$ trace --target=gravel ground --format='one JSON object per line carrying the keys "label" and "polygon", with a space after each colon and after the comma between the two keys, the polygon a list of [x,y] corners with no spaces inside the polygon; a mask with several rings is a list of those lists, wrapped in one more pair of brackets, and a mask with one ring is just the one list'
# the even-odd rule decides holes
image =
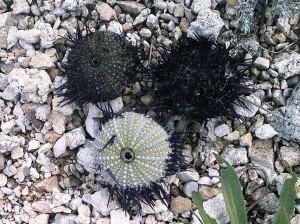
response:
{"label": "gravel ground", "polygon": [[[260,27],[256,26],[263,5],[258,4],[250,34],[246,35],[236,32],[237,21],[233,11],[237,1],[211,0],[177,0],[173,1],[153,0],[137,1],[53,0],[46,1],[0,0],[0,117],[1,122],[0,143],[0,224],[27,223],[33,224],[62,223],[132,224],[145,223],[199,223],[196,209],[191,200],[191,191],[199,190],[206,201],[203,205],[209,214],[223,224],[229,221],[225,208],[220,188],[220,168],[212,154],[212,150],[219,153],[236,168],[244,188],[244,195],[247,207],[257,202],[248,215],[250,223],[272,223],[279,204],[279,196],[283,182],[289,175],[283,165],[284,160],[290,164],[298,175],[296,208],[292,223],[300,223],[300,128],[283,121],[262,109],[247,103],[249,110],[237,107],[236,112],[244,117],[243,121],[232,121],[224,117],[209,120],[200,130],[203,140],[191,138],[182,150],[195,168],[168,178],[166,184],[171,196],[171,206],[167,207],[159,201],[155,201],[154,210],[144,204],[141,215],[135,211],[123,212],[117,202],[111,202],[107,208],[108,191],[96,180],[96,176],[88,172],[88,165],[91,161],[89,156],[82,151],[89,146],[88,141],[95,133],[95,117],[102,116],[95,106],[91,105],[80,108],[72,104],[62,107],[58,106],[59,98],[51,91],[63,83],[63,64],[67,62],[68,46],[64,37],[75,35],[77,24],[82,28],[86,23],[91,30],[108,30],[124,34],[127,38],[144,51],[144,59],[148,58],[151,44],[159,44],[167,47],[174,43],[185,33],[198,32],[204,36],[209,36],[219,41],[229,41],[235,46],[234,50],[247,53],[249,57],[256,57],[256,68],[251,70],[249,78],[257,81],[255,85],[256,91],[245,98],[264,108],[274,112],[300,126],[300,54],[297,44],[291,44],[298,40],[300,27],[299,16],[293,15],[285,19],[272,19],[271,8],[267,7],[265,24]],[[146,103],[148,99],[141,93],[141,83],[136,83],[131,91],[131,95],[114,101],[113,106],[116,111],[134,100]],[[181,118],[175,117],[168,122],[168,126],[177,129],[185,121]],[[194,129],[202,125],[191,123]]]}

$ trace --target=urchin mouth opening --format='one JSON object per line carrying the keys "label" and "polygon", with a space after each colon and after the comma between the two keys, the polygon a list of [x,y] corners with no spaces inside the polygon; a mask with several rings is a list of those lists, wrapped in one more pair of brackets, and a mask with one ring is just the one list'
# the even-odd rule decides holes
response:
{"label": "urchin mouth opening", "polygon": [[128,148],[122,148],[120,153],[120,157],[122,160],[123,161],[127,163],[130,163],[134,161],[135,159],[135,155],[132,149]]}
{"label": "urchin mouth opening", "polygon": [[90,65],[94,68],[96,68],[100,66],[101,62],[100,58],[98,57],[100,56],[94,55],[91,57],[91,61]]}

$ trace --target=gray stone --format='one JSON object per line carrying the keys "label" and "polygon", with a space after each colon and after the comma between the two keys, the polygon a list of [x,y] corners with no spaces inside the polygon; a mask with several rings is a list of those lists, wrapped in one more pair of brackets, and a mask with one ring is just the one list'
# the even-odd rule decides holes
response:
{"label": "gray stone", "polygon": [[32,44],[37,43],[40,39],[41,31],[36,29],[30,29],[28,30],[19,30],[17,33],[17,38],[24,40],[28,43]]}
{"label": "gray stone", "polygon": [[291,53],[286,53],[278,54],[280,55],[276,58],[274,58],[274,69],[277,69],[278,73],[282,75],[286,78],[288,78],[298,74],[300,74],[300,54],[295,52],[289,52]]}
{"label": "gray stone", "polygon": [[52,193],[51,200],[50,205],[49,203],[51,209],[52,209],[59,206],[66,204],[71,200],[71,195],[66,193],[61,193],[57,188],[53,188]]}
{"label": "gray stone", "polygon": [[239,136],[239,131],[235,130],[237,131],[234,131],[230,133],[226,136],[225,137],[226,140],[231,141],[239,140],[240,134]]}
{"label": "gray stone", "polygon": [[1,127],[2,132],[5,134],[7,134],[11,132],[15,126],[16,124],[16,120],[14,119],[12,119],[7,122],[2,122]]}
{"label": "gray stone", "polygon": [[23,149],[24,148],[18,147],[14,147],[11,151],[11,158],[14,159],[22,158],[24,154]]}
{"label": "gray stone", "polygon": [[273,94],[272,95],[273,101],[274,101],[276,105],[281,106],[285,105],[285,99],[283,95],[281,90],[274,90]]}
{"label": "gray stone", "polygon": [[[91,212],[89,206],[82,204],[78,207],[78,215],[76,219],[76,223],[82,223],[82,224],[86,223],[90,223],[91,222],[90,215],[91,217]],[[122,223],[121,221],[120,223]]]}
{"label": "gray stone", "polygon": [[71,131],[65,134],[67,145],[70,149],[73,149],[85,143],[85,132],[82,126],[81,127],[74,129]]}
{"label": "gray stone", "polygon": [[122,26],[119,22],[112,20],[114,21],[110,21],[108,26],[107,29],[107,30],[118,34],[122,34],[123,30]]}
{"label": "gray stone", "polygon": [[130,224],[130,219],[129,221],[130,217],[129,214],[122,209],[117,209],[119,210],[112,210],[110,213],[110,217],[111,219],[110,224]]}
{"label": "gray stone", "polygon": [[150,14],[147,18],[146,23],[147,27],[151,30],[153,30],[159,28],[159,22],[157,17],[152,14]]}
{"label": "gray stone", "polygon": [[134,26],[138,25],[142,23],[146,20],[148,16],[151,12],[151,10],[147,8],[143,10],[142,11],[136,18],[135,18],[133,22],[133,26]]}
{"label": "gray stone", "polygon": [[198,183],[193,181],[186,183],[183,187],[183,191],[186,196],[190,198],[192,198],[192,192],[196,191],[197,193],[198,189]]}
{"label": "gray stone", "polygon": [[[240,106],[236,106],[238,105],[234,104],[234,108],[237,114],[238,114],[245,117],[253,117],[255,115],[259,108],[251,103],[244,101],[244,103],[246,107]],[[244,98],[258,105],[261,105],[261,100],[253,94],[249,95],[251,96],[245,96]]]}
{"label": "gray stone", "polygon": [[163,202],[159,200],[155,200],[154,203],[153,208],[150,208],[152,207],[144,203],[141,203],[142,209],[142,213],[145,214],[154,214],[163,212],[168,210],[168,207],[164,204],[163,203]]}
{"label": "gray stone", "polygon": [[9,151],[10,151],[15,147],[19,147],[22,143],[23,142],[22,139],[16,136],[9,136],[5,134],[2,132],[0,132],[0,140],[1,138],[0,145],[0,152],[3,153]]}
{"label": "gray stone", "polygon": [[52,224],[76,224],[75,219],[76,221],[77,215],[73,214],[66,214],[58,213],[57,215],[56,213],[54,220]]}
{"label": "gray stone", "polygon": [[203,205],[204,209],[209,216],[215,219],[219,223],[227,223],[230,221],[226,208],[223,196],[222,194],[218,194],[217,196],[204,202]]}
{"label": "gray stone", "polygon": [[287,173],[281,173],[275,178],[276,184],[276,188],[279,195],[281,194],[284,182],[285,182],[285,180],[292,178],[291,174]]}
{"label": "gray stone", "polygon": [[48,69],[54,66],[52,60],[49,55],[42,53],[38,52],[37,54],[32,57],[30,62],[30,66],[32,66],[32,68],[40,69],[40,70],[44,69]]}
{"label": "gray stone", "polygon": [[205,9],[210,9],[211,5],[211,0],[194,0],[192,5],[191,8],[194,13],[197,14],[201,11]]}
{"label": "gray stone", "polygon": [[27,1],[25,0],[16,0],[14,1],[13,2],[12,9],[14,14],[22,14],[20,13],[28,14],[30,11],[30,7]]}
{"label": "gray stone", "polygon": [[47,99],[47,97],[50,91],[50,86],[52,83],[48,74],[44,70],[30,69],[14,69],[9,73],[8,77],[8,81],[15,92],[17,92],[21,94],[21,102],[29,102],[44,103]]}
{"label": "gray stone", "polygon": [[184,15],[184,5],[182,4],[176,4],[174,8],[174,12],[173,12],[175,17],[183,17]]}
{"label": "gray stone", "polygon": [[263,125],[257,129],[256,128],[255,133],[256,137],[260,138],[261,139],[266,139],[271,138],[278,134],[273,128],[270,124],[265,124]]}
{"label": "gray stone", "polygon": [[52,213],[52,210],[51,210],[49,201],[34,201],[32,204],[32,208],[37,212],[45,214],[43,213]]}
{"label": "gray stone", "polygon": [[282,160],[287,162],[290,166],[295,166],[300,165],[300,149],[295,147],[289,146],[282,146],[280,149],[279,153]]}
{"label": "gray stone", "polygon": [[177,174],[177,177],[184,183],[191,181],[198,181],[199,179],[199,173],[194,169],[190,169],[188,170]]}
{"label": "gray stone", "polygon": [[11,101],[12,100],[19,94],[13,90],[15,89],[13,89],[9,84],[5,89],[3,93],[2,92],[2,97],[3,99]]}
{"label": "gray stone", "polygon": [[153,6],[158,9],[163,10],[167,8],[167,4],[169,4],[162,0],[154,0],[154,2]]}
{"label": "gray stone", "polygon": [[140,36],[147,38],[150,38],[152,34],[152,33],[149,29],[145,28],[142,28],[139,32]]}
{"label": "gray stone", "polygon": [[3,173],[1,173],[0,176],[0,187],[2,187],[6,185],[7,183],[7,178],[5,174]]}
{"label": "gray stone", "polygon": [[259,207],[264,211],[267,213],[272,213],[270,214],[276,213],[279,207],[279,200],[277,196],[273,193],[270,193],[266,195],[267,196],[261,198],[258,202]]}
{"label": "gray stone", "polygon": [[3,154],[1,152],[0,155],[0,171],[2,171],[5,167],[5,158]]}
{"label": "gray stone", "polygon": [[278,133],[278,136],[283,138],[287,140],[291,140],[300,143],[300,127],[299,129],[300,123],[300,82],[295,88],[292,93],[290,97],[287,101],[285,107],[276,110],[272,112],[274,112],[280,116],[298,125],[298,127],[277,117],[271,114],[268,114],[267,120]]}
{"label": "gray stone", "polygon": [[251,133],[247,133],[243,135],[239,138],[239,142],[241,146],[251,146],[252,144],[252,137]]}
{"label": "gray stone", "polygon": [[117,1],[117,3],[121,8],[121,9],[130,14],[134,15],[138,15],[142,10],[146,8],[144,4],[138,3],[134,1]]}
{"label": "gray stone", "polygon": [[220,31],[224,25],[224,23],[220,16],[218,12],[210,10],[211,9],[205,9],[200,11],[197,17],[196,21],[192,22],[188,30],[188,36],[195,37],[193,36],[197,33],[205,37],[210,38],[213,40],[216,40],[218,36]]}
{"label": "gray stone", "polygon": [[257,57],[255,61],[254,62],[254,66],[258,69],[263,71],[268,69],[270,65],[270,61],[268,59],[261,57]]}
{"label": "gray stone", "polygon": [[240,165],[248,163],[247,150],[245,147],[234,147],[234,145],[228,145],[223,151],[221,155],[224,159],[228,161],[231,165]]}
{"label": "gray stone", "polygon": [[55,157],[57,158],[61,156],[66,152],[67,144],[67,140],[66,135],[63,135],[55,144],[53,147],[53,152]]}
{"label": "gray stone", "polygon": [[48,224],[49,218],[49,214],[41,214],[39,215],[38,215],[34,218],[32,218],[29,220],[29,224]]}
{"label": "gray stone", "polygon": [[[254,140],[252,146],[249,147],[248,152],[248,156],[250,160],[254,165],[263,169],[266,173],[268,177],[270,183],[273,183],[276,175],[274,171],[274,158],[273,143],[271,139],[267,139],[269,140]],[[266,176],[263,172],[261,175]],[[261,170],[257,170],[258,173]]]}
{"label": "gray stone", "polygon": [[110,7],[107,3],[99,2],[98,2],[96,6],[96,10],[99,12],[100,16],[100,20],[109,21],[113,19],[117,18],[117,16],[115,10]]}
{"label": "gray stone", "polygon": [[230,133],[230,129],[228,125],[224,124],[221,125],[216,127],[214,133],[216,136],[221,137],[222,137]]}
{"label": "gray stone", "polygon": [[120,206],[119,203],[115,201],[110,201],[110,203],[108,203],[109,201],[109,193],[107,189],[101,189],[93,194],[84,194],[82,198],[85,202],[92,205],[96,212],[97,211],[101,213],[101,214],[105,216],[109,215],[111,211],[121,207]]}

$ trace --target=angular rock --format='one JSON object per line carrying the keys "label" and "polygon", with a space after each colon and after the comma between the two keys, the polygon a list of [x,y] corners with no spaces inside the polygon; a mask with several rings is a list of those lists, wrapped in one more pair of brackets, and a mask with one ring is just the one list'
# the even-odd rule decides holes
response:
{"label": "angular rock", "polygon": [[242,165],[248,163],[247,150],[245,147],[234,147],[234,145],[228,145],[222,153],[221,156],[226,160],[232,165]]}
{"label": "angular rock", "polygon": [[[237,114],[238,114],[245,117],[253,117],[259,109],[259,108],[251,103],[245,102],[244,100],[243,104],[244,103],[246,107],[241,107],[234,104],[234,108]],[[251,96],[246,96],[245,99],[246,99],[254,103],[254,104],[261,105],[261,100],[253,94],[249,95]]]}
{"label": "angular rock", "polygon": [[192,206],[192,202],[191,201],[189,198],[181,197],[183,196],[179,196],[175,198],[172,198],[171,201],[171,209],[174,213],[178,214],[182,213],[186,211],[190,211]]}
{"label": "angular rock", "polygon": [[[91,212],[89,206],[82,204],[78,207],[78,215],[76,219],[76,223],[81,224],[82,222],[82,224],[86,223],[90,223],[92,221],[90,220]],[[121,221],[120,223],[122,223]]]}
{"label": "angular rock", "polygon": [[73,214],[65,214],[59,213],[55,215],[54,220],[52,224],[75,224],[76,222],[77,215]]}
{"label": "angular rock", "polygon": [[217,196],[204,202],[203,205],[204,209],[210,217],[214,218],[219,223],[227,223],[230,221],[227,210],[226,209],[224,199],[222,194],[218,194]]}
{"label": "angular rock", "polygon": [[258,69],[264,71],[268,69],[269,69],[270,63],[271,62],[267,59],[262,57],[257,57],[254,62],[254,66]]}
{"label": "angular rock", "polygon": [[274,68],[277,69],[278,73],[284,76],[285,80],[286,79],[295,75],[300,74],[300,54],[296,52],[291,52],[289,53],[285,53],[279,54],[277,58],[274,58]]}
{"label": "angular rock", "polygon": [[100,190],[96,192],[93,194],[84,194],[82,198],[85,202],[92,205],[95,210],[99,212],[103,215],[105,216],[109,215],[111,211],[120,207],[119,203],[115,201],[110,201],[110,203],[108,203],[109,199],[109,193],[107,189],[100,189]]}
{"label": "angular rock", "polygon": [[53,149],[54,156],[57,158],[64,155],[66,151],[67,147],[67,140],[66,135],[64,135],[54,144]]}
{"label": "angular rock", "polygon": [[196,14],[197,14],[201,11],[205,9],[210,9],[211,5],[211,0],[194,0],[191,7],[192,11]]}
{"label": "angular rock", "polygon": [[289,146],[282,146],[280,149],[279,153],[282,160],[287,162],[290,166],[296,166],[300,165],[300,149],[295,147]]}
{"label": "angular rock", "polygon": [[67,146],[71,149],[73,149],[85,143],[86,139],[85,138],[85,133],[83,128],[81,125],[81,127],[74,129],[65,134]]}
{"label": "angular rock", "polygon": [[261,139],[266,139],[271,138],[278,134],[273,128],[270,124],[265,124],[263,125],[257,129],[256,128],[255,133],[256,137],[260,138]]}
{"label": "angular rock", "polygon": [[122,210],[124,209],[120,209],[116,210],[112,210],[110,213],[111,223],[109,224],[121,224],[119,223],[126,224],[130,224],[130,219],[129,221],[130,217],[129,214],[126,212]]}
{"label": "angular rock", "polygon": [[55,188],[58,189],[60,188],[58,183],[58,179],[57,176],[53,176],[47,179],[45,179],[35,184],[34,187],[39,191],[45,191],[49,193],[53,191],[52,190]]}
{"label": "angular rock", "polygon": [[12,9],[14,14],[22,14],[20,13],[28,14],[30,11],[30,7],[27,1],[25,0],[16,0],[14,1],[13,2]]}
{"label": "angular rock", "polygon": [[32,218],[29,220],[29,224],[48,224],[49,218],[49,214],[41,214],[35,217],[36,218]]}
{"label": "angular rock", "polygon": [[230,133],[230,129],[228,125],[224,124],[220,125],[215,128],[214,134],[219,137],[222,137]]}
{"label": "angular rock", "polygon": [[52,213],[52,210],[51,210],[49,201],[34,201],[32,204],[32,208],[37,212],[45,214],[43,213]]}
{"label": "angular rock", "polygon": [[287,101],[286,105],[283,107],[274,111],[272,111],[276,113],[280,116],[294,123],[299,126],[296,126],[277,117],[271,114],[268,114],[267,120],[278,133],[278,136],[283,138],[287,140],[295,141],[299,143],[300,143],[300,126],[300,113],[300,83],[298,83],[298,84],[294,89],[292,93],[290,98]]}
{"label": "angular rock", "polygon": [[215,11],[213,11],[209,9],[205,9],[200,11],[197,17],[196,21],[195,21],[190,24],[190,28],[188,30],[188,36],[195,37],[193,36],[197,33],[207,38],[211,38],[212,40],[216,40],[222,27],[224,26],[224,23],[219,14]]}
{"label": "angular rock", "polygon": [[184,193],[187,197],[192,198],[192,192],[194,191],[198,191],[198,183],[193,181],[186,183],[183,187],[183,191]]}
{"label": "angular rock", "polygon": [[30,66],[32,66],[32,68],[43,70],[44,69],[48,69],[54,66],[52,60],[49,55],[42,53],[38,52],[37,54],[32,57],[30,62]]}
{"label": "angular rock", "polygon": [[12,137],[7,135],[2,132],[0,132],[0,140],[1,138],[0,145],[0,152],[3,153],[9,151],[10,151],[15,147],[19,147],[22,143],[23,142],[21,138],[19,138],[16,136],[12,136]]}
{"label": "angular rock", "polygon": [[152,209],[151,206],[147,205],[148,204],[141,203],[142,211],[143,214],[155,214],[160,213],[164,211],[167,211],[168,209],[166,205],[161,202],[163,201],[158,200],[154,201],[154,204]]}
{"label": "angular rock", "polygon": [[177,174],[177,177],[184,183],[191,181],[198,181],[199,179],[199,173],[194,169],[190,169],[188,170]]}
{"label": "angular rock", "polygon": [[21,94],[21,102],[27,102],[44,103],[47,99],[47,97],[50,91],[50,86],[52,83],[49,76],[44,70],[30,69],[14,69],[9,73],[8,77],[8,81],[15,92],[17,92]]}
{"label": "angular rock", "polygon": [[100,16],[100,20],[109,21],[115,18],[117,18],[117,16],[115,10],[110,7],[107,3],[99,2],[98,2],[96,6],[96,10],[99,12]]}
{"label": "angular rock", "polygon": [[117,3],[121,8],[123,10],[128,13],[136,16],[137,15],[143,10],[146,8],[144,4],[138,3],[134,1],[117,1]]}

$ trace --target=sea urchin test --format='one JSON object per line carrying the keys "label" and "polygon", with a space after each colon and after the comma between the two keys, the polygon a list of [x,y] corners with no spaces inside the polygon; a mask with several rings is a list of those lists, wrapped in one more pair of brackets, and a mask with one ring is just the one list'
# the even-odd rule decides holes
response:
{"label": "sea urchin test", "polygon": [[82,36],[78,27],[77,32],[77,36],[75,40],[70,40],[73,45],[68,56],[68,62],[66,70],[67,81],[57,89],[58,95],[64,97],[62,103],[66,104],[75,102],[76,104],[81,105],[87,103],[95,103],[109,101],[114,99],[120,96],[124,87],[133,82],[134,76],[140,67],[140,54],[138,48],[134,46],[123,36],[109,31],[105,32],[88,33],[85,37]]}
{"label": "sea urchin test", "polygon": [[116,196],[121,205],[124,210],[128,210],[130,205],[136,205],[140,209],[141,207],[140,200],[152,206],[153,202],[152,193],[156,194],[158,198],[164,202],[168,201],[166,193],[161,186],[162,178],[187,168],[187,164],[180,153],[171,147],[169,140],[169,136],[165,130],[158,124],[150,118],[148,118],[141,114],[130,112],[126,112],[120,116],[112,119],[102,126],[102,129],[92,144],[98,149],[97,161],[98,159],[101,171],[101,175],[109,190],[111,197]]}

